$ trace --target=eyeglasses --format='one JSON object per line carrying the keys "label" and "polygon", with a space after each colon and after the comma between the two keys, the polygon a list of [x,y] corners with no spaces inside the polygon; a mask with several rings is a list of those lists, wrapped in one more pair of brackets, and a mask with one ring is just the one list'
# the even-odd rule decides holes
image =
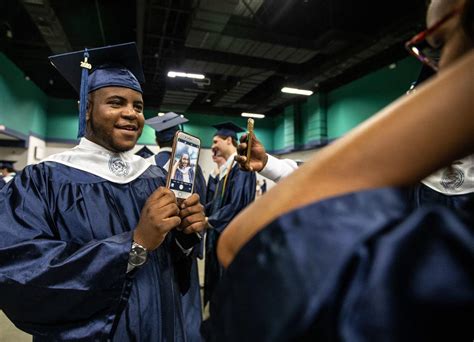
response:
{"label": "eyeglasses", "polygon": [[426,38],[432,34],[437,30],[444,24],[453,17],[461,12],[461,7],[457,7],[447,14],[432,26],[429,28],[413,37],[410,41],[406,42],[405,46],[409,53],[415,57],[423,63],[431,67],[433,70],[438,71],[438,64],[441,54],[441,47],[433,47],[427,42]]}

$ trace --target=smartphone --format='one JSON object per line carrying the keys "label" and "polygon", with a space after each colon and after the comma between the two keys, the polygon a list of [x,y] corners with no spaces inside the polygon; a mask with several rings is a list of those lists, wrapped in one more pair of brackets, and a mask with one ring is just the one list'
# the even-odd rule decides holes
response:
{"label": "smartphone", "polygon": [[199,138],[183,132],[179,131],[175,134],[168,172],[167,183],[167,187],[174,192],[178,200],[183,200],[192,195],[194,187],[195,179],[200,152],[201,142]]}
{"label": "smartphone", "polygon": [[250,169],[251,148],[252,146],[252,139],[254,128],[254,120],[251,118],[249,118],[247,122],[247,153],[246,158],[247,156],[246,164],[247,165],[245,165],[247,169]]}

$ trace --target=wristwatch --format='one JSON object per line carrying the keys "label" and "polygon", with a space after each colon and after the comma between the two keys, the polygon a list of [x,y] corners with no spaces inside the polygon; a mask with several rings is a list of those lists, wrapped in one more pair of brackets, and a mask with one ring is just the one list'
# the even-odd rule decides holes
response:
{"label": "wristwatch", "polygon": [[134,241],[133,241],[129,256],[128,264],[133,267],[138,267],[143,265],[147,260],[148,253],[147,249]]}

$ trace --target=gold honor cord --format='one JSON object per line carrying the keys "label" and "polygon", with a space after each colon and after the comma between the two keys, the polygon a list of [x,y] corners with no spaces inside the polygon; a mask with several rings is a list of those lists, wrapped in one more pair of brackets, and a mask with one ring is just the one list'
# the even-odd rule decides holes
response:
{"label": "gold honor cord", "polygon": [[233,167],[235,160],[233,160],[228,170],[227,171],[225,176],[224,179],[223,188],[222,186],[221,200],[222,200],[224,196],[227,183],[227,180],[230,173]]}

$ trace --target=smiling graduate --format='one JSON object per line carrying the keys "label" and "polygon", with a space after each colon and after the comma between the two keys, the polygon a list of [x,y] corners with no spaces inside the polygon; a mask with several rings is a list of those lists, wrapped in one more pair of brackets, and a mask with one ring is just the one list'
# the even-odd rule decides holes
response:
{"label": "smiling graduate", "polygon": [[141,134],[144,125],[142,89],[140,84],[144,79],[135,44],[124,44],[64,54],[50,57],[52,63],[80,94],[79,145],[70,150],[49,157],[38,164],[28,166],[0,196],[0,232],[2,236],[0,243],[0,307],[17,327],[33,335],[35,340],[186,341],[180,290],[186,290],[182,283],[183,265],[187,255],[179,245],[178,227],[181,235],[200,231],[204,228],[205,216],[196,196],[189,197],[179,209],[174,194],[165,187],[165,176],[162,170],[131,152]]}

